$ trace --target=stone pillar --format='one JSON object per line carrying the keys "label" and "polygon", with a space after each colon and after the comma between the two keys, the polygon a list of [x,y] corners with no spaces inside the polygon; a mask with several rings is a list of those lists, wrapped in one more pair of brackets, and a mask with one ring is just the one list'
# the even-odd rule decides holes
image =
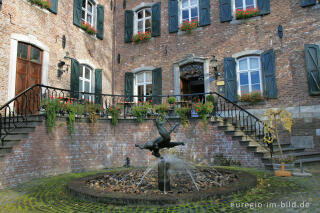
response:
{"label": "stone pillar", "polygon": [[161,157],[161,159],[159,163],[158,164],[158,187],[160,191],[166,192],[171,190],[170,184],[170,180],[169,176],[168,171],[170,167],[170,164],[167,162]]}

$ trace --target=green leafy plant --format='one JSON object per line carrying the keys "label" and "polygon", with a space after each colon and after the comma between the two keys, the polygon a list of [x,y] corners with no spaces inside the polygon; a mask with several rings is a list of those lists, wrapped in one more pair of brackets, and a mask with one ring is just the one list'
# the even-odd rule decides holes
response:
{"label": "green leafy plant", "polygon": [[203,123],[206,129],[207,122],[207,118],[211,113],[213,111],[214,107],[213,103],[209,102],[204,103],[200,102],[196,102],[198,103],[193,104],[193,107],[196,112],[202,119]]}
{"label": "green leafy plant", "polygon": [[241,9],[237,9],[236,12],[236,19],[246,19],[251,17],[258,16],[259,14],[259,9],[251,8],[249,8],[245,10]]}
{"label": "green leafy plant", "polygon": [[180,26],[179,29],[182,31],[190,32],[198,27],[199,25],[198,19],[195,19],[190,22],[189,20],[185,20]]}
{"label": "green leafy plant", "polygon": [[168,105],[166,104],[161,104],[157,105],[154,105],[154,108],[155,112],[161,115],[165,115],[166,113],[169,109]]}
{"label": "green leafy plant", "polygon": [[68,113],[68,122],[71,134],[74,134],[75,132],[74,130],[76,114],[76,109],[75,104],[71,103],[73,102],[69,102],[65,104],[65,108]]}
{"label": "green leafy plant", "polygon": [[115,127],[118,123],[118,118],[121,110],[120,109],[118,106],[110,106],[107,110],[108,114],[111,116],[112,120],[112,123]]}
{"label": "green leafy plant", "polygon": [[131,112],[133,116],[137,117],[137,119],[138,123],[142,123],[143,121],[143,117],[147,115],[148,112],[151,108],[151,106],[149,102],[147,102],[144,104],[143,105],[140,101],[140,103],[138,103],[138,105],[132,108],[131,107]]}
{"label": "green leafy plant", "polygon": [[76,115],[83,115],[85,112],[85,106],[82,104],[75,103],[73,104],[74,106]]}
{"label": "green leafy plant", "polygon": [[88,23],[83,21],[81,23],[81,28],[89,34],[91,35],[95,35],[97,34],[97,30],[92,26]]}
{"label": "green leafy plant", "polygon": [[176,98],[174,97],[169,97],[168,100],[167,100],[169,104],[175,104],[176,100]]}
{"label": "green leafy plant", "polygon": [[62,110],[62,104],[58,99],[54,99],[50,98],[51,99],[46,99],[42,100],[40,105],[44,110],[45,108],[46,126],[48,127],[49,131],[52,131],[52,128],[55,127],[56,123],[56,114],[60,111]]}
{"label": "green leafy plant", "polygon": [[140,32],[136,34],[135,34],[132,39],[133,42],[137,42],[146,40],[150,40],[151,38],[151,32],[147,32],[143,33],[144,32]]}
{"label": "green leafy plant", "polygon": [[30,3],[33,4],[37,5],[42,8],[48,9],[52,7],[52,4],[50,0],[29,0]]}
{"label": "green leafy plant", "polygon": [[177,108],[176,107],[175,112],[180,118],[180,121],[183,126],[186,127],[190,124],[189,123],[188,117],[190,114],[190,109],[186,107],[179,107],[181,108]]}
{"label": "green leafy plant", "polygon": [[85,110],[88,114],[89,112],[89,119],[91,123],[96,123],[98,119],[98,113],[102,112],[101,111],[101,106],[100,104],[88,103],[87,103],[85,107]]}
{"label": "green leafy plant", "polygon": [[247,102],[251,104],[255,104],[259,102],[265,101],[268,98],[265,96],[261,95],[261,93],[257,91],[250,93],[248,93],[244,94],[237,99],[241,102]]}

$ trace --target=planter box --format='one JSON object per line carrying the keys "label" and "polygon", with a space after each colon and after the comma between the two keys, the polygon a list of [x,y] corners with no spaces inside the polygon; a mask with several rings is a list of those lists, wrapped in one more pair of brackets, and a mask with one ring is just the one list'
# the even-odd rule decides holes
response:
{"label": "planter box", "polygon": [[[285,170],[288,171],[293,171],[294,169],[294,163],[286,163],[285,166]],[[273,169],[276,170],[281,170],[281,163],[273,163],[272,166],[273,164]]]}

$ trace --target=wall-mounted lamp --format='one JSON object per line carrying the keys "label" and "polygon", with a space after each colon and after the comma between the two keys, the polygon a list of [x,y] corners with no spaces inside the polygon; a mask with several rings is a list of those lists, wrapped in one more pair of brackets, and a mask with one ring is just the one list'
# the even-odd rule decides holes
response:
{"label": "wall-mounted lamp", "polygon": [[[58,74],[57,72],[58,77],[61,77],[64,72],[68,72],[69,65],[68,64],[67,65],[65,61],[61,60],[60,60],[58,64]],[[64,59],[72,59],[69,55],[68,51],[67,53],[66,51],[66,56],[64,56]]]}
{"label": "wall-mounted lamp", "polygon": [[220,72],[218,72],[218,62],[216,58],[215,57],[214,55],[211,60],[211,63],[214,73],[213,72],[215,79],[218,79],[219,75],[220,77]]}

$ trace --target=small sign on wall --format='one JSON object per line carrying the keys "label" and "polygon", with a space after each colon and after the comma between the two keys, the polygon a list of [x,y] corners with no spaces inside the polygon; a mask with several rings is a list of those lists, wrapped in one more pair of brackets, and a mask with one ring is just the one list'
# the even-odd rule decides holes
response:
{"label": "small sign on wall", "polygon": [[225,84],[225,82],[223,81],[217,81],[217,86],[224,86]]}

